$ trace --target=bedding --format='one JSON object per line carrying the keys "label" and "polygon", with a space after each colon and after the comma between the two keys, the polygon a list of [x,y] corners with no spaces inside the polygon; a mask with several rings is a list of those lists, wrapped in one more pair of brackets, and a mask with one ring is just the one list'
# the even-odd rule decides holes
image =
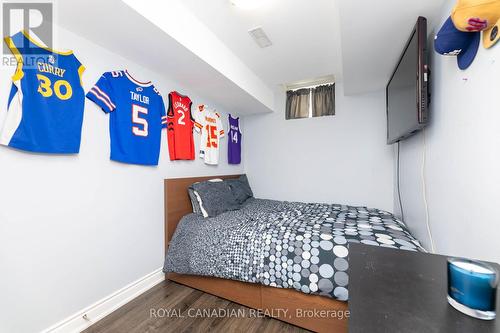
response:
{"label": "bedding", "polygon": [[164,265],[164,272],[209,276],[261,284],[283,288],[293,288],[302,292],[330,297],[340,300],[348,300],[348,252],[350,243],[358,243],[416,251],[425,251],[418,241],[413,237],[403,223],[389,213],[382,210],[331,204],[287,202],[249,198],[239,210],[229,211],[212,218],[205,219],[199,215],[191,214],[184,216],[178,225],[169,247]]}

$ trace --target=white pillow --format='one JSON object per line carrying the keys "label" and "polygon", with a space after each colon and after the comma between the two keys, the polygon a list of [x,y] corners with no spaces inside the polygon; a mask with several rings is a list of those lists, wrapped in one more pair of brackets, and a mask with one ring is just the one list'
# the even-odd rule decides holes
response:
{"label": "white pillow", "polygon": [[203,206],[203,204],[202,200],[197,191],[193,190],[193,192],[195,195],[198,201],[199,206],[201,211],[204,218],[207,218],[208,216],[208,214]]}

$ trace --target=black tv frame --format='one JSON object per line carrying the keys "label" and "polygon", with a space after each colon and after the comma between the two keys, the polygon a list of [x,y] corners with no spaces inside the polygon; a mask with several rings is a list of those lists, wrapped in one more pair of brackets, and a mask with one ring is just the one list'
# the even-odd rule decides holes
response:
{"label": "black tv frame", "polygon": [[[418,17],[417,22],[408,40],[390,79],[386,87],[386,107],[387,129],[387,144],[392,144],[405,139],[416,133],[427,125],[429,117],[429,105],[430,101],[429,86],[430,72],[428,62],[427,39],[427,19],[424,17]],[[404,57],[415,34],[417,34],[418,41],[417,54],[418,61],[416,73],[417,73],[417,98],[416,102],[417,112],[417,124],[411,130],[397,138],[389,139],[389,87]]]}

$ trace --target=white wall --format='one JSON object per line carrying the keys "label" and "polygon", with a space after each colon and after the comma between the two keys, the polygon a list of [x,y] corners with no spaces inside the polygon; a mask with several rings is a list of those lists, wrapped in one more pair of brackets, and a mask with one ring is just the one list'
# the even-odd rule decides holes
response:
{"label": "white wall", "polygon": [[[216,167],[205,166],[198,157],[195,161],[169,162],[165,131],[163,135],[159,168],[143,167],[110,162],[109,154],[108,116],[87,99],[82,136],[81,153],[77,156],[51,156],[31,154],[0,147],[0,332],[34,332],[42,330],[162,266],[163,262],[163,179],[169,177],[243,173],[243,165],[234,167],[227,164],[227,139],[223,139],[220,165]],[[59,27],[56,31],[60,47],[74,50],[78,58],[88,68],[83,77],[86,92],[104,71],[128,68],[139,80],[152,80],[165,97],[174,89],[191,96],[194,103],[212,103],[195,95],[188,89],[155,74]],[[3,124],[13,68],[2,68],[0,84],[1,124]],[[225,112],[223,116],[225,127],[227,120]],[[199,135],[194,134],[198,146]]]}
{"label": "white wall", "polygon": [[[439,22],[430,22],[430,48],[432,75],[432,99],[430,124],[425,133],[427,162],[425,167],[429,213],[432,233],[438,253],[476,258],[500,262],[500,253],[498,243],[500,236],[500,216],[498,212],[500,199],[500,101],[498,92],[500,73],[500,44],[486,51],[481,45],[475,61],[469,69],[462,71],[458,69],[455,58],[443,57],[434,52],[432,42],[434,35],[448,16],[454,1],[449,0],[442,12],[442,16]],[[423,134],[421,133],[401,143],[401,187],[406,221],[417,237],[430,249],[430,245],[425,222],[425,207],[423,203],[421,174],[423,146]]]}
{"label": "white wall", "polygon": [[389,210],[393,208],[393,159],[391,147],[386,145],[385,116],[385,93],[380,92],[356,96],[343,96],[342,84],[338,83],[336,89],[336,115],[332,117],[324,117],[307,119],[285,120],[285,92],[276,90],[276,101],[275,112],[271,114],[251,116],[245,119],[243,143],[245,150],[246,169],[256,196],[281,200],[338,203],[356,205],[364,205]]}

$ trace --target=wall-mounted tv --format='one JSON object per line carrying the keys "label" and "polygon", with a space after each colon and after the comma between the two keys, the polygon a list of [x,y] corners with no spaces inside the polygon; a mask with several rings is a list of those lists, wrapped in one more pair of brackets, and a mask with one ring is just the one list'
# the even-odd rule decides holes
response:
{"label": "wall-mounted tv", "polygon": [[423,17],[419,17],[389,82],[386,89],[387,121],[387,143],[391,144],[407,138],[424,127],[428,121],[428,108],[429,100],[428,87],[429,79],[427,49],[427,20]]}

